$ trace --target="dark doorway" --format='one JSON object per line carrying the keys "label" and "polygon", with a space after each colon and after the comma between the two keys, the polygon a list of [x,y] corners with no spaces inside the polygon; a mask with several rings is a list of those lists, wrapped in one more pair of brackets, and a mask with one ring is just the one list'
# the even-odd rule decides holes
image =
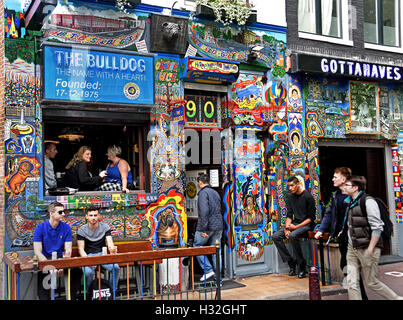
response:
{"label": "dark doorway", "polygon": [[[353,175],[361,175],[366,177],[367,181],[367,193],[373,196],[381,198],[387,204],[386,184],[384,154],[384,150],[380,148],[352,147],[319,146],[319,153],[320,181],[321,201],[324,207],[330,199],[332,193],[335,189],[332,182],[335,167],[347,167],[351,168]],[[390,243],[386,242],[382,254],[389,254],[390,250]]]}

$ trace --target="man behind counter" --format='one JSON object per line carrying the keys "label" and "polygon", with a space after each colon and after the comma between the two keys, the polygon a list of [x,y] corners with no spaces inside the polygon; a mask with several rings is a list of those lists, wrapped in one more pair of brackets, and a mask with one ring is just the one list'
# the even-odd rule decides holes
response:
{"label": "man behind counter", "polygon": [[58,151],[56,147],[56,144],[52,142],[49,142],[45,143],[45,155],[44,159],[45,175],[45,189],[47,190],[51,188],[56,188],[57,186],[57,182],[55,177],[54,168],[52,161],[49,159],[54,159]]}

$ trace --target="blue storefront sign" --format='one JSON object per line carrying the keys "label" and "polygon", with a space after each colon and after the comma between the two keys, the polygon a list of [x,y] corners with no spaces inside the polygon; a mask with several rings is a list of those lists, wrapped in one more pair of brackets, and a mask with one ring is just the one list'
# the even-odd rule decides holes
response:
{"label": "blue storefront sign", "polygon": [[77,102],[90,102],[121,104],[154,105],[153,55],[139,55],[131,52],[111,50],[104,51],[73,46],[58,45],[44,45],[44,68],[43,73],[44,85],[43,100],[63,100]]}

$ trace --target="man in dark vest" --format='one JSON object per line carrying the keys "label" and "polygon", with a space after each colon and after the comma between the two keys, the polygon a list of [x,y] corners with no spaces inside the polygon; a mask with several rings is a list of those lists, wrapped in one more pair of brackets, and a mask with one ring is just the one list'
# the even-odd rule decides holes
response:
{"label": "man in dark vest", "polygon": [[348,195],[348,210],[343,230],[348,230],[347,273],[348,296],[350,300],[361,300],[361,295],[359,283],[360,268],[363,275],[364,280],[368,287],[386,299],[391,300],[403,300],[403,297],[399,296],[377,278],[377,269],[382,247],[382,239],[381,235],[384,224],[380,217],[379,207],[374,199],[368,196],[365,203],[367,214],[365,215],[361,210],[359,202],[366,189],[366,179],[362,176],[350,176],[344,185],[344,193]]}
{"label": "man in dark vest", "polygon": [[[345,167],[339,167],[334,170],[334,174],[332,180],[334,186],[338,188],[332,195],[331,202],[328,208],[324,214],[319,229],[315,235],[316,240],[320,238],[324,232],[329,231],[330,233],[330,238],[337,237],[340,254],[340,267],[343,272],[346,280],[347,270],[347,262],[346,258],[348,241],[346,232],[342,233],[343,222],[347,209],[347,204],[344,200],[349,196],[343,193],[344,185],[346,181],[352,174],[351,168]],[[362,300],[368,300],[362,278],[360,276],[360,287],[362,298]]]}

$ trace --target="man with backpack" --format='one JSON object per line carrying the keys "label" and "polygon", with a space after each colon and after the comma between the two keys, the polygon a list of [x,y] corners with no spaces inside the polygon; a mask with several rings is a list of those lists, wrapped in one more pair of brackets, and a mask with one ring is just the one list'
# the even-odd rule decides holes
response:
{"label": "man with backpack", "polygon": [[[348,239],[347,264],[347,273],[348,295],[350,300],[360,300],[361,296],[359,284],[359,275],[361,270],[366,284],[371,289],[388,300],[403,300],[403,297],[399,296],[392,290],[377,278],[377,269],[382,247],[382,234],[384,223],[381,218],[378,204],[373,198],[365,194],[366,186],[366,179],[362,176],[350,176],[344,185],[344,192],[349,196],[346,200],[348,203],[347,215],[343,227],[343,232],[347,231]],[[363,207],[360,202],[363,197],[365,198],[365,211]]]}

